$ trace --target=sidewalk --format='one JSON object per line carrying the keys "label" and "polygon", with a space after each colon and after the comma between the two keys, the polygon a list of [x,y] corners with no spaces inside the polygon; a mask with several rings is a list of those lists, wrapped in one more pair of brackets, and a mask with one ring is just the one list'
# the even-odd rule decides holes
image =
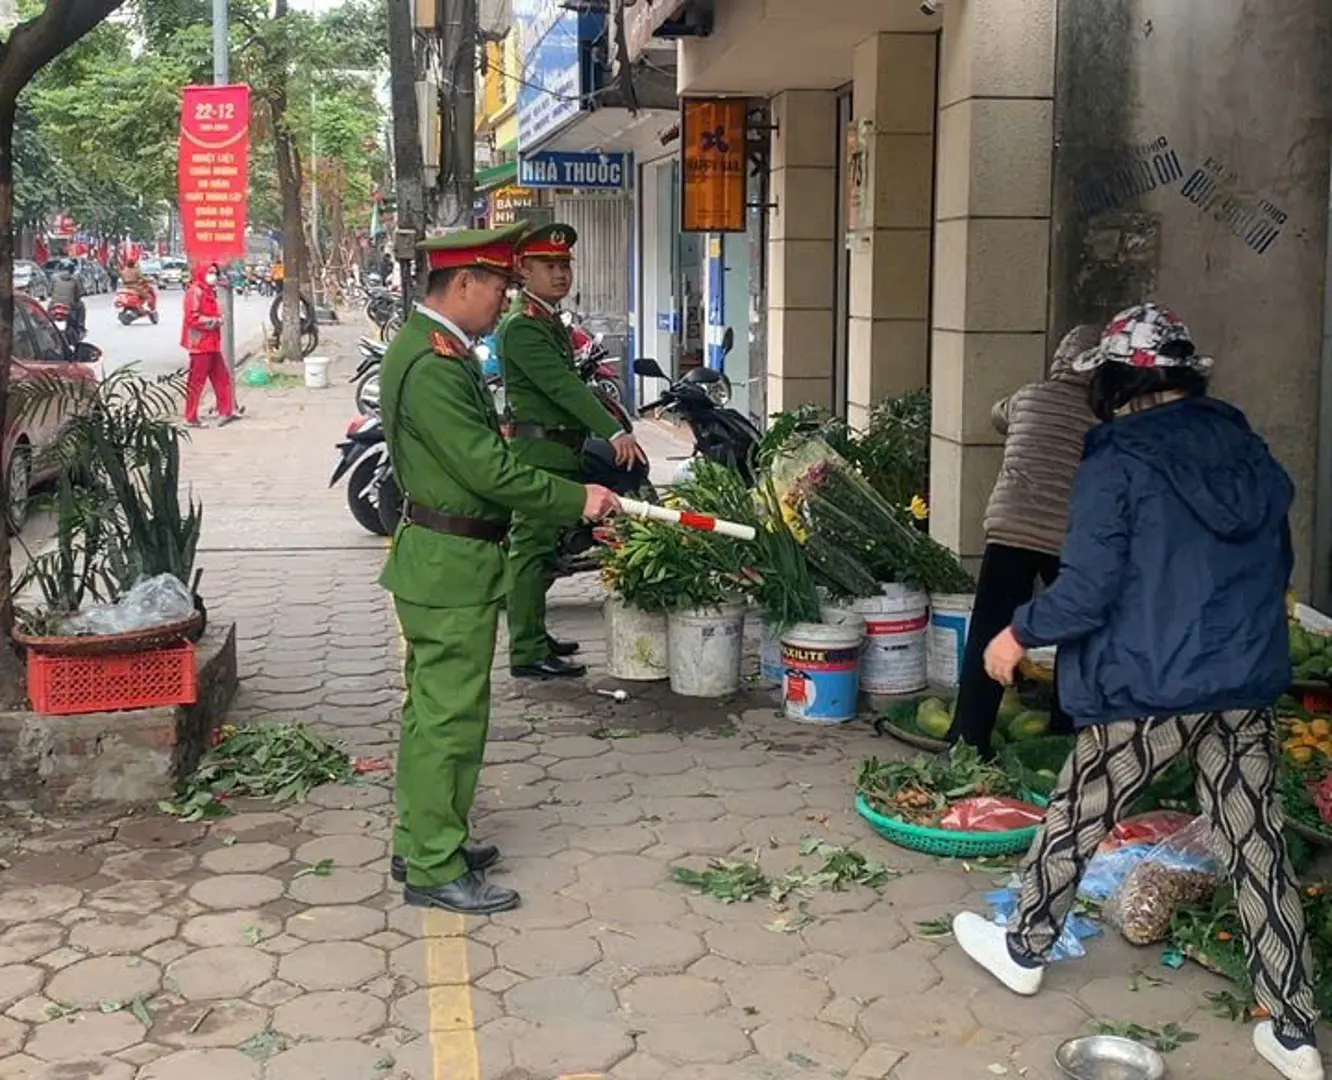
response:
{"label": "sidewalk", "polygon": [[[1200,1037],[1168,1055],[1171,1076],[1204,1080],[1257,1080],[1272,1075],[1250,1050],[1248,1029],[1212,1016],[1202,993],[1225,985],[1193,966],[1169,972],[1156,949],[1134,950],[1112,935],[1090,943],[1088,958],[1053,966],[1039,1000],[1019,1000],[983,978],[949,940],[923,937],[920,922],[981,905],[994,877],[962,863],[909,854],[876,838],[851,810],[857,761],[899,752],[861,723],[820,730],[780,718],[769,695],[748,691],[726,702],[684,701],[660,686],[631,686],[622,706],[595,692],[608,686],[598,587],[592,576],[558,583],[551,605],[555,632],[580,639],[593,673],[580,684],[527,684],[509,680],[504,642],[497,652],[491,737],[474,824],[477,837],[504,850],[495,878],[523,891],[523,908],[488,920],[408,909],[387,876],[392,774],[372,773],[359,786],[319,788],[307,805],[243,804],[234,818],[189,826],[155,813],[0,817],[0,1014],[0,1076],[5,1080],[528,1080],[604,1076],[625,1080],[989,1080],[992,1076],[1055,1080],[1054,1046],[1098,1020],[1177,1023]],[[204,587],[214,618],[237,621],[242,681],[232,721],[300,720],[346,742],[354,756],[393,758],[398,720],[400,647],[389,598],[376,585],[385,545],[349,518],[342,488],[326,489],[334,447],[350,416],[355,325],[330,328],[333,389],[242,389],[248,417],[230,428],[197,432],[187,452],[187,476],[205,502]],[[764,900],[726,905],[669,880],[671,865],[703,866],[709,857],[757,858],[773,876],[800,862],[799,843],[807,835],[849,846],[902,872],[882,889],[813,890],[805,911],[774,912]],[[659,431],[643,432],[655,459]]]}

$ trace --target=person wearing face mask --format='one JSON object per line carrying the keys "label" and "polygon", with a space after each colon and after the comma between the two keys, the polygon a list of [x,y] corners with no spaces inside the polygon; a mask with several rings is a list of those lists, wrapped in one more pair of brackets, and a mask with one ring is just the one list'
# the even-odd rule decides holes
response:
{"label": "person wearing face mask", "polygon": [[[615,449],[617,465],[626,469],[647,458],[633,434],[625,431],[578,375],[569,328],[560,320],[558,306],[572,288],[572,250],[578,235],[570,225],[556,223],[533,230],[519,245],[516,254],[524,288],[500,327],[498,341],[507,405],[513,417],[513,450],[518,460],[565,479],[577,480],[581,473],[581,448],[589,435],[608,440]],[[553,639],[546,627],[546,593],[553,579],[559,531],[558,523],[520,513],[515,515],[509,553],[509,590],[507,602],[511,673],[516,677],[547,679],[583,676],[587,668],[566,658],[578,651],[578,643]]]}
{"label": "person wearing face mask", "polygon": [[238,417],[231,373],[221,350],[221,313],[216,288],[219,276],[216,264],[196,265],[184,302],[184,314],[181,343],[189,355],[185,410],[186,423],[192,427],[200,427],[199,406],[206,385],[212,384],[220,426],[228,424]]}

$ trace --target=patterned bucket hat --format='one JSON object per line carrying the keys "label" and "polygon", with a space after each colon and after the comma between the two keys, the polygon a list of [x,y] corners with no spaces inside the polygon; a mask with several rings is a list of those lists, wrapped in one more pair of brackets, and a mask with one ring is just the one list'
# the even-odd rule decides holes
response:
{"label": "patterned bucket hat", "polygon": [[1148,302],[1126,309],[1115,316],[1105,327],[1098,346],[1080,355],[1073,363],[1074,370],[1085,372],[1091,371],[1106,363],[1113,362],[1148,368],[1185,367],[1204,373],[1210,372],[1213,362],[1212,357],[1195,354],[1184,357],[1162,355],[1161,349],[1171,343],[1193,343],[1188,328],[1174,311]]}

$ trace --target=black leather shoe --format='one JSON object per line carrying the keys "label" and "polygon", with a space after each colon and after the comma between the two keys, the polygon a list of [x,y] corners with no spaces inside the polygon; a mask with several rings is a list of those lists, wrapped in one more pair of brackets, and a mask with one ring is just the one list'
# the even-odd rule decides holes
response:
{"label": "black leather shoe", "polygon": [[562,658],[571,656],[577,653],[580,649],[580,644],[577,642],[560,640],[547,634],[547,639],[550,652],[553,656]]}
{"label": "black leather shoe", "polygon": [[552,656],[532,664],[514,666],[509,670],[514,678],[531,678],[543,680],[580,677],[585,675],[587,670],[584,665],[573,663],[560,657]]}
{"label": "black leather shoe", "polygon": [[[478,845],[463,848],[463,857],[470,871],[484,871],[498,862],[500,855],[498,847],[494,845]],[[405,885],[407,874],[406,862],[402,856],[393,855],[390,870],[392,880]]]}
{"label": "black leather shoe", "polygon": [[431,907],[468,915],[486,915],[510,910],[519,906],[520,897],[517,892],[486,881],[483,874],[477,871],[470,871],[462,877],[444,886],[432,887],[415,887],[409,884],[404,887],[404,900],[409,906]]}

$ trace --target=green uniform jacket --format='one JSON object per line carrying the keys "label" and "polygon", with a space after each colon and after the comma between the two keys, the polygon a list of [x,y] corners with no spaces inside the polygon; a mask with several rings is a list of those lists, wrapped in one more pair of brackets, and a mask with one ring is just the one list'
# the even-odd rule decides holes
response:
{"label": "green uniform jacket", "polygon": [[[618,422],[602,405],[593,392],[577,376],[570,331],[547,309],[528,296],[520,295],[499,328],[499,354],[502,361],[506,400],[514,422],[536,424],[552,430],[571,430],[609,439],[622,431]],[[543,468],[577,472],[580,456],[568,447],[550,440],[513,438],[513,446],[521,461]]]}
{"label": "green uniform jacket", "polygon": [[[584,506],[583,487],[519,463],[501,435],[493,401],[474,356],[440,324],[415,310],[393,341],[383,361],[381,373],[381,407],[388,447],[399,486],[416,504],[442,512],[507,523],[512,510],[569,524],[579,520]],[[497,544],[436,532],[406,523],[398,528],[380,583],[401,600],[428,607],[465,607],[500,601],[505,591],[506,552]]]}

